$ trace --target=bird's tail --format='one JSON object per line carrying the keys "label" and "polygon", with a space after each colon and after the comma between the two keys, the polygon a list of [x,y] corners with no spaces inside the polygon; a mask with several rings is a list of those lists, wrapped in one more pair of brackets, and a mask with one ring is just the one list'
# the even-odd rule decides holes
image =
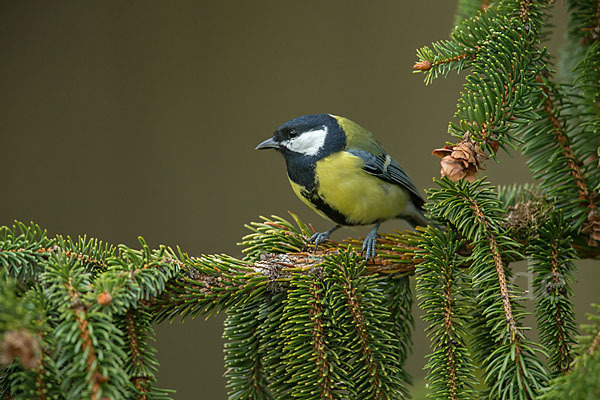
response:
{"label": "bird's tail", "polygon": [[418,226],[426,227],[427,226],[431,224],[431,221],[430,221],[425,217],[421,211],[417,211],[411,215],[406,216],[404,219],[414,228]]}
{"label": "bird's tail", "polygon": [[404,215],[403,218],[405,220],[414,228],[418,226],[426,227],[432,224],[430,220],[425,216],[422,208],[417,207],[413,204],[410,208],[409,212]]}

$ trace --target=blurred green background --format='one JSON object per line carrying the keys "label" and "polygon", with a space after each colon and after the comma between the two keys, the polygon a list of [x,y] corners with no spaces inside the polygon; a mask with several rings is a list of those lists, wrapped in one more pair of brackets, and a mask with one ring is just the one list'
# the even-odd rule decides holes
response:
{"label": "blurred green background", "polygon": [[[349,117],[372,131],[403,166],[422,190],[432,185],[432,178],[439,176],[439,161],[430,151],[451,139],[446,133],[463,80],[454,73],[426,88],[420,75],[411,74],[416,48],[447,37],[451,29],[456,5],[454,1],[376,2],[320,1],[254,1],[250,2],[164,1],[6,1],[0,1],[0,143],[2,167],[2,194],[0,198],[0,224],[33,220],[54,233],[95,236],[107,242],[135,246],[140,234],[152,245],[178,245],[191,254],[216,253],[241,254],[236,244],[245,232],[243,225],[261,215],[285,215],[290,209],[321,230],[329,225],[296,200],[286,179],[283,161],[276,153],[254,152],[254,147],[287,120],[303,114],[327,112]],[[221,336],[222,316],[205,321],[201,318],[157,326],[161,387],[177,389],[176,399],[222,399],[226,397]],[[501,155],[501,165],[489,161],[486,173],[494,184],[531,180],[521,158]],[[577,284],[579,321],[597,295],[591,262],[579,263],[582,279]],[[422,387],[424,356],[428,350],[422,322],[417,319],[414,352],[408,368]],[[557,2],[557,26],[564,31],[564,4]],[[347,229],[335,234],[334,238],[360,234],[364,231]],[[387,222],[381,231],[404,228],[401,222]],[[553,36],[551,48],[555,50],[563,38],[561,33]],[[519,280],[525,287],[531,282],[525,273]]]}

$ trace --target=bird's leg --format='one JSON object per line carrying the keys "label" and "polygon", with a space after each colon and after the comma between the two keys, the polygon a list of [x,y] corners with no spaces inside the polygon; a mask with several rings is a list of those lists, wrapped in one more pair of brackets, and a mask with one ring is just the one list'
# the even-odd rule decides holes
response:
{"label": "bird's leg", "polygon": [[329,238],[330,234],[335,231],[341,227],[341,225],[335,225],[335,226],[328,230],[324,232],[317,232],[309,239],[309,243],[315,242],[315,248],[314,250],[316,251],[319,245]]}
{"label": "bird's leg", "polygon": [[366,253],[366,260],[367,262],[375,256],[376,243],[378,236],[378,229],[381,223],[382,222],[377,222],[375,226],[367,235],[363,243],[361,254]]}

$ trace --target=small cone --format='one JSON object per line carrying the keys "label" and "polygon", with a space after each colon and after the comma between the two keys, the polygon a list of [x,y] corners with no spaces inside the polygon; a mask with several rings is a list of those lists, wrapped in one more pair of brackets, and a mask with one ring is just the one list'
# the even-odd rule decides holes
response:
{"label": "small cone", "polygon": [[436,149],[431,153],[442,158],[441,162],[441,177],[447,177],[454,182],[464,178],[471,182],[475,181],[475,176],[479,169],[484,169],[483,163],[487,158],[480,145],[472,140],[468,131],[463,137],[461,142],[454,146],[445,145],[444,148]]}
{"label": "small cone", "polygon": [[423,61],[421,61],[414,64],[413,68],[420,71],[426,71],[430,70],[432,66],[432,62],[425,60]]}

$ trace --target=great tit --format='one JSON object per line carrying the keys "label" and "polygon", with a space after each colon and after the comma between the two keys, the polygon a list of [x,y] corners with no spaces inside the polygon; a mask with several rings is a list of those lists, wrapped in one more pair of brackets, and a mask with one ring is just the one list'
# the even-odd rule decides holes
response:
{"label": "great tit", "polygon": [[374,257],[378,228],[383,221],[396,218],[404,219],[413,226],[426,226],[428,222],[423,213],[424,201],[412,181],[397,162],[389,155],[371,133],[349,119],[329,114],[317,114],[298,117],[283,124],[277,129],[272,137],[259,144],[256,149],[275,149],[283,155],[286,163],[289,180],[296,195],[306,204],[320,215],[337,224],[327,231],[314,233],[309,242],[315,242],[315,249],[341,226],[351,226],[376,224],[363,241],[362,250],[368,260]]}

